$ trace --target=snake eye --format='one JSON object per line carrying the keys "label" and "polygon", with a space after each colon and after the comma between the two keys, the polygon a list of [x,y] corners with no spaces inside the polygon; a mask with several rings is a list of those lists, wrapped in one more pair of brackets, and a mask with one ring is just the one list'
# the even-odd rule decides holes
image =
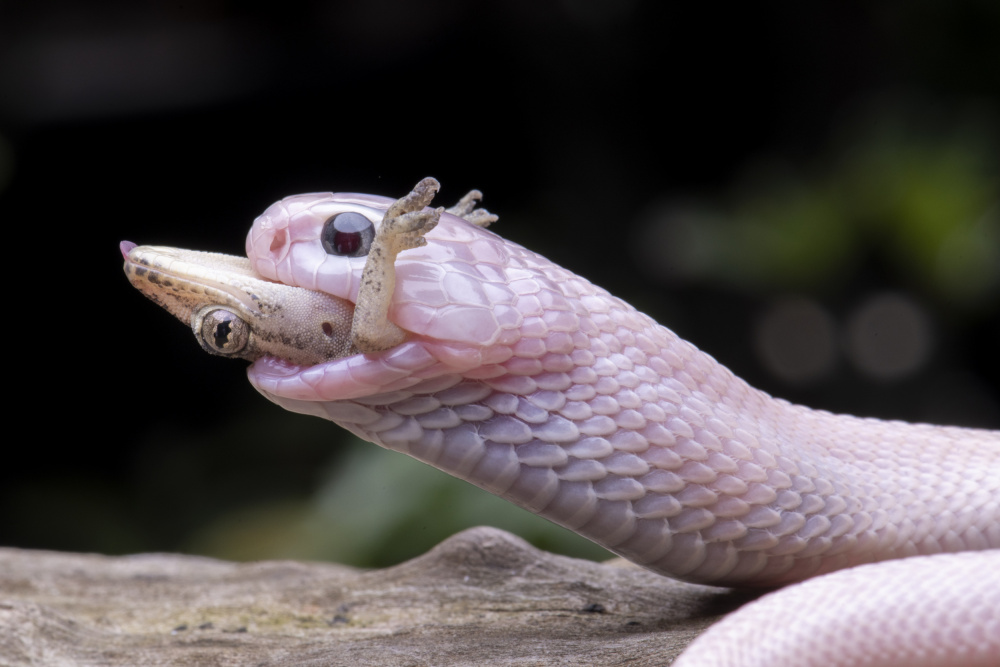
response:
{"label": "snake eye", "polygon": [[212,353],[224,356],[233,356],[245,348],[249,340],[250,328],[245,321],[229,310],[222,308],[206,311],[202,316],[198,337],[204,349]]}
{"label": "snake eye", "polygon": [[367,255],[375,236],[375,229],[373,224],[367,217],[355,212],[344,212],[331,217],[325,222],[321,235],[321,239],[324,250],[331,255],[350,257],[362,257]]}

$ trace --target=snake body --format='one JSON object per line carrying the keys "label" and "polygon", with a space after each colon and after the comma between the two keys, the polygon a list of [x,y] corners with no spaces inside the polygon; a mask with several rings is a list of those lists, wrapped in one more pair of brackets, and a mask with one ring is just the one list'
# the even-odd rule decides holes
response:
{"label": "snake body", "polygon": [[[395,262],[396,281],[388,316],[408,334],[405,342],[380,353],[352,355],[307,367],[264,356],[251,365],[248,378],[263,395],[289,410],[328,418],[366,440],[417,458],[558,523],[653,571],[694,582],[738,586],[778,586],[868,563],[903,557],[895,583],[914,576],[904,569],[926,561],[957,575],[951,590],[974,589],[980,595],[970,640],[957,631],[939,641],[977,665],[1000,663],[1000,432],[840,416],[784,402],[750,386],[708,355],[620,299],[541,256],[445,212],[423,246],[401,253]],[[365,259],[330,256],[319,241],[324,221],[341,211],[357,211],[377,224],[394,200],[360,194],[314,194],[289,197],[272,205],[254,223],[245,245],[252,270],[267,279],[357,303]],[[725,638],[709,646],[733,645],[741,631],[718,626]],[[950,563],[918,556],[973,550]],[[884,567],[879,565],[821,577],[840,590],[835,576]],[[692,664],[725,664],[692,652]],[[887,610],[891,592],[872,595]]]}

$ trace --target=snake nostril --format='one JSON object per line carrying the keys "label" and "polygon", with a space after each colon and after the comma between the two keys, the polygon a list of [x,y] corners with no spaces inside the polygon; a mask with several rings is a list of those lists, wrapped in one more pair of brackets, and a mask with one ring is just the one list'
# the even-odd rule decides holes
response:
{"label": "snake nostril", "polygon": [[273,253],[278,251],[287,243],[287,235],[285,230],[279,230],[274,235],[268,250]]}

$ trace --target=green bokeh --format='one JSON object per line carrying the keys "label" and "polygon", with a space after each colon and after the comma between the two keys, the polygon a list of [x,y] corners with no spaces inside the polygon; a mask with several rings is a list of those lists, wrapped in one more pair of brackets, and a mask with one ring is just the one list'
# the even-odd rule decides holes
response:
{"label": "green bokeh", "polygon": [[653,259],[675,267],[689,278],[758,291],[779,289],[820,292],[849,279],[857,259],[871,253],[884,256],[900,275],[933,298],[972,308],[993,298],[1000,288],[1000,154],[996,137],[1000,128],[978,116],[956,112],[949,118],[923,122],[904,110],[902,103],[859,113],[835,129],[827,152],[805,162],[770,156],[750,163],[730,190],[715,201],[677,211],[668,209],[651,224],[685,231],[660,245],[664,255]]}

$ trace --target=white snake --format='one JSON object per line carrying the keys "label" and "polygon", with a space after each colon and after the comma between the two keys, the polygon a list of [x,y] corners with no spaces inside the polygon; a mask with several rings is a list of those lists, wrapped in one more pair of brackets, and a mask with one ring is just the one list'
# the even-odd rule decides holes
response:
{"label": "white snake", "polygon": [[[690,647],[676,665],[1000,664],[1000,432],[864,419],[795,406],[751,387],[709,356],[623,301],[529,250],[445,212],[422,246],[399,254],[388,318],[407,333],[404,342],[377,354],[356,354],[306,367],[263,356],[249,368],[249,379],[264,396],[289,410],[328,418],[368,441],[411,455],[565,526],[655,572],[695,582],[736,586],[777,586],[822,576],[764,597],[713,627]],[[356,303],[366,259],[328,255],[319,239],[325,222],[340,212],[355,211],[378,225],[393,199],[359,194],[309,194],[289,197],[270,206],[254,223],[245,245],[252,269],[262,277]],[[853,613],[874,614],[862,623]]]}

